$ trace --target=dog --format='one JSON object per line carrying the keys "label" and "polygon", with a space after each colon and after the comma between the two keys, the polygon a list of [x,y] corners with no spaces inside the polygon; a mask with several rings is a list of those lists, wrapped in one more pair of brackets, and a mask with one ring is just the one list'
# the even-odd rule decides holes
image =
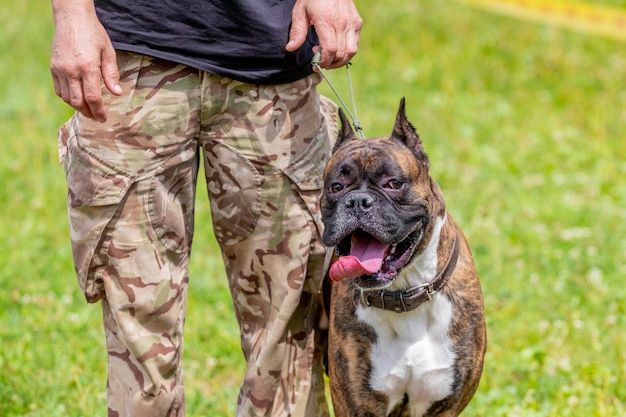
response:
{"label": "dog", "polygon": [[458,416],[467,405],[477,389],[482,372],[486,343],[486,332],[482,292],[470,248],[462,232],[447,212],[442,192],[429,173],[430,164],[419,136],[405,114],[405,98],[402,98],[391,136],[358,140],[342,110],[338,111],[341,124],[338,140],[324,171],[324,190],[321,201],[322,220],[324,224],[323,244],[335,248],[335,259],[330,268],[331,290],[329,311],[328,370],[332,403],[336,417],[431,416]]}

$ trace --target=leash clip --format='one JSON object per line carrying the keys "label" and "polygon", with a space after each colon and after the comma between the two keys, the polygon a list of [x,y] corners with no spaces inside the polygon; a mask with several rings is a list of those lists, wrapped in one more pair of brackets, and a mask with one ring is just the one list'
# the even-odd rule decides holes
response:
{"label": "leash clip", "polygon": [[312,59],[311,61],[311,65],[315,68],[319,70],[320,67],[321,57],[322,48],[320,47],[314,54]]}

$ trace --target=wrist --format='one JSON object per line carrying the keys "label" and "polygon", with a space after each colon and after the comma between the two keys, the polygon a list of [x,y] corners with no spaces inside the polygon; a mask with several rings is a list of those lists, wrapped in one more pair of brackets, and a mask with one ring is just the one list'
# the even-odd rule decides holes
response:
{"label": "wrist", "polygon": [[97,18],[95,10],[95,6],[93,0],[52,0],[52,11],[55,24],[72,19]]}

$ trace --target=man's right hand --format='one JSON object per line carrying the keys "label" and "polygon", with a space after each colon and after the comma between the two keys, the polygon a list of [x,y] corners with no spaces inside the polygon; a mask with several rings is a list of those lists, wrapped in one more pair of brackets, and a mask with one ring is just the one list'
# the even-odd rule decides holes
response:
{"label": "man's right hand", "polygon": [[317,33],[322,51],[320,66],[328,69],[339,68],[349,63],[352,58],[357,52],[361,29],[363,22],[352,0],[297,0],[292,10],[292,24],[289,36],[289,41],[286,47],[286,51],[294,51],[303,45],[308,32],[309,26],[313,25]]}
{"label": "man's right hand", "polygon": [[102,97],[102,82],[113,95],[122,95],[122,89],[119,83],[119,74],[115,52],[110,39],[104,28],[97,18],[92,1],[79,1],[53,0],[53,12],[55,24],[55,32],[52,47],[50,66],[55,92],[65,102],[85,116],[102,122],[106,121],[107,116]]}

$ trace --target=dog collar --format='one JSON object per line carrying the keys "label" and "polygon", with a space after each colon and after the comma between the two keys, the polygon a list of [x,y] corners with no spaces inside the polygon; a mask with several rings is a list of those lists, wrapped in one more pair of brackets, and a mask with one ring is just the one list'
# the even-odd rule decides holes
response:
{"label": "dog collar", "polygon": [[423,284],[404,290],[395,291],[377,290],[368,291],[360,290],[360,298],[362,303],[369,307],[373,307],[398,313],[413,311],[424,303],[432,299],[432,296],[442,288],[446,284],[456,265],[459,253],[459,241],[458,234],[455,233],[452,251],[445,266],[435,277],[431,282]]}

